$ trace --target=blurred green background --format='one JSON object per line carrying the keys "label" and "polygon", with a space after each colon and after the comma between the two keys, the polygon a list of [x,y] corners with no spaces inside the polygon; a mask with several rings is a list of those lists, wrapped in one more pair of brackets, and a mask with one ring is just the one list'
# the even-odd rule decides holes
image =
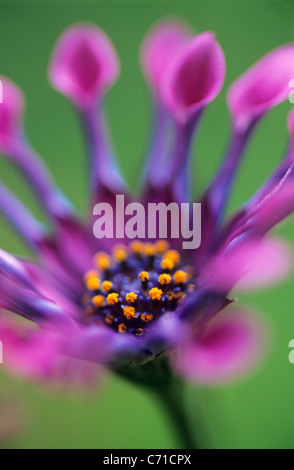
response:
{"label": "blurred green background", "polygon": [[[0,73],[11,78],[25,91],[27,102],[26,127],[32,143],[54,173],[57,182],[81,210],[85,210],[87,186],[86,161],[83,142],[76,117],[67,101],[50,87],[47,78],[48,61],[54,42],[63,29],[72,23],[86,20],[97,23],[110,35],[118,51],[122,65],[122,75],[107,97],[107,109],[111,131],[122,169],[129,182],[134,188],[148,141],[151,112],[149,96],[138,66],[138,47],[144,34],[153,22],[167,15],[177,15],[189,22],[197,31],[214,30],[224,50],[227,61],[227,75],[223,92],[209,108],[202,122],[194,153],[193,172],[195,192],[199,194],[215,170],[227,143],[229,124],[225,101],[225,91],[233,80],[262,55],[278,45],[293,40],[293,1],[238,0],[118,1],[111,0],[99,1],[10,1],[0,1]],[[117,378],[107,375],[97,390],[80,393],[74,392],[51,391],[7,377],[0,365],[0,390],[19,403],[24,409],[24,427],[16,437],[2,441],[2,446],[18,448],[171,448],[178,446],[174,433],[162,411],[149,395]],[[199,409],[203,413],[213,438],[213,446],[221,448],[294,448],[294,366],[288,362],[288,341],[294,337],[294,276],[286,281],[261,292],[238,296],[241,303],[261,311],[270,324],[272,340],[269,357],[263,366],[249,378],[237,384],[214,389],[198,388],[188,384],[186,391],[186,404],[192,426],[197,433]],[[287,134],[285,120],[291,105],[288,101],[273,111],[261,124],[250,145],[235,188],[230,210],[246,199],[258,186],[279,160],[286,147]],[[43,220],[43,215],[29,189],[15,170],[1,158],[0,163],[1,177],[29,206]],[[25,246],[1,217],[0,246],[14,253],[29,254]],[[294,241],[294,217],[278,228],[277,233]],[[0,425],[4,415],[3,410],[0,414]]]}

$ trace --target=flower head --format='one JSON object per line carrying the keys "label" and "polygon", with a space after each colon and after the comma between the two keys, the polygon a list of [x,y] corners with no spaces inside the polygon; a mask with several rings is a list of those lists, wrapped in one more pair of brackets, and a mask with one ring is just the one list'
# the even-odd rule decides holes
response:
{"label": "flower head", "polygon": [[[286,97],[284,83],[288,76],[287,60],[293,57],[293,46],[287,45],[275,51],[236,82],[229,94],[229,107],[238,128],[221,168],[202,198],[204,235],[200,248],[192,251],[181,249],[181,239],[153,240],[124,240],[96,239],[89,225],[81,222],[76,210],[58,188],[46,167],[19,130],[22,126],[22,96],[17,87],[4,80],[4,105],[0,105],[0,145],[5,157],[14,161],[28,179],[49,217],[53,228],[49,233],[8,189],[0,184],[0,208],[33,250],[39,261],[19,259],[0,249],[0,307],[30,320],[34,326],[23,328],[6,319],[0,322],[0,334],[6,350],[6,365],[16,372],[35,378],[70,378],[72,374],[87,378],[93,374],[84,364],[100,364],[120,371],[133,370],[164,358],[176,374],[198,381],[212,383],[227,380],[242,373],[255,362],[262,349],[263,337],[259,321],[235,307],[227,315],[221,312],[236,299],[228,297],[236,285],[246,288],[274,281],[289,271],[289,251],[282,242],[267,237],[267,231],[294,210],[292,162],[288,155],[255,195],[228,220],[222,217],[240,157],[250,134],[247,127],[239,125],[250,118],[252,128],[259,116]],[[155,100],[157,127],[142,186],[142,202],[184,202],[189,194],[189,149],[200,113],[218,94],[224,82],[225,64],[223,51],[212,33],[206,32],[192,37],[185,26],[174,21],[160,23],[150,32],[142,46],[141,61]],[[91,172],[90,212],[94,204],[101,200],[113,208],[116,194],[132,198],[115,161],[107,135],[101,98],[117,77],[119,70],[118,60],[114,48],[104,33],[93,25],[74,25],[63,33],[55,48],[49,71],[52,84],[76,105],[86,130]],[[175,142],[165,155],[161,145],[170,133],[165,130],[168,120]],[[261,92],[257,86],[269,71],[271,75]],[[292,115],[289,120],[292,147],[292,120]],[[173,58],[171,46],[175,47],[176,53]]]}

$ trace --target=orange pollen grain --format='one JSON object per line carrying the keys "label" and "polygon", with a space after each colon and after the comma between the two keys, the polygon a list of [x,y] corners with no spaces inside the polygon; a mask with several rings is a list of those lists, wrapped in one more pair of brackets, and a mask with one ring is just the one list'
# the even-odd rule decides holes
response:
{"label": "orange pollen grain", "polygon": [[161,300],[161,296],[163,295],[163,291],[160,289],[157,288],[153,288],[149,290],[149,294],[152,300]]}
{"label": "orange pollen grain", "polygon": [[161,254],[168,250],[169,248],[169,243],[165,240],[158,240],[155,244],[156,249],[159,254]]}
{"label": "orange pollen grain", "polygon": [[88,290],[98,290],[100,286],[100,281],[98,277],[96,276],[91,276],[90,278],[89,276],[85,283],[86,286]]}
{"label": "orange pollen grain", "polygon": [[106,299],[108,304],[109,305],[113,305],[117,303],[118,303],[118,299],[119,295],[118,293],[110,293],[107,297]]}
{"label": "orange pollen grain", "polygon": [[179,270],[175,272],[173,277],[176,284],[183,284],[187,281],[188,275],[187,273],[181,270]]}
{"label": "orange pollen grain", "polygon": [[166,284],[170,284],[171,280],[171,276],[168,274],[164,274],[166,273],[162,274],[161,274],[158,279],[159,284],[163,284],[162,285]]}
{"label": "orange pollen grain", "polygon": [[92,302],[95,307],[101,307],[105,305],[105,298],[101,295],[97,295],[92,298]]}
{"label": "orange pollen grain", "polygon": [[127,328],[125,324],[122,323],[118,325],[118,332],[121,333],[125,333],[127,330]]}
{"label": "orange pollen grain", "polygon": [[139,277],[143,282],[148,280],[149,278],[149,273],[146,271],[142,271],[139,275]]}
{"label": "orange pollen grain", "polygon": [[147,323],[148,322],[152,321],[153,319],[153,315],[151,314],[141,314],[140,317],[142,321]]}
{"label": "orange pollen grain", "polygon": [[132,318],[136,318],[135,308],[134,308],[130,306],[126,306],[124,309],[124,315],[129,321]]}
{"label": "orange pollen grain", "polygon": [[129,292],[131,293],[127,293],[126,296],[126,301],[132,303],[134,303],[137,299],[137,294],[133,293],[135,292]]}
{"label": "orange pollen grain", "polygon": [[113,285],[111,281],[107,281],[107,280],[103,282],[101,287],[104,292],[108,292],[112,289]]}
{"label": "orange pollen grain", "polygon": [[176,264],[179,264],[181,258],[179,252],[175,250],[169,250],[165,253],[164,257],[173,261],[175,265]]}
{"label": "orange pollen grain", "polygon": [[172,259],[168,258],[164,258],[163,260],[162,258],[161,265],[162,269],[167,270],[171,270],[173,269],[175,264]]}

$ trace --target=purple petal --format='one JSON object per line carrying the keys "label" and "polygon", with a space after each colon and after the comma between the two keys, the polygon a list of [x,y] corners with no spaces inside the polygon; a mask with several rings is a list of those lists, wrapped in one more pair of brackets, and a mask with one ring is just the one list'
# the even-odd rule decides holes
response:
{"label": "purple petal", "polygon": [[252,315],[247,312],[231,309],[230,314],[222,314],[209,323],[204,331],[199,332],[175,352],[172,363],[176,371],[181,377],[200,384],[215,385],[231,381],[244,376],[253,367],[255,367],[262,357],[263,353],[265,340],[264,336],[264,328],[259,318]]}
{"label": "purple petal", "polygon": [[20,137],[22,126],[22,119],[25,105],[24,101],[24,97],[21,90],[12,82],[3,76],[0,76],[0,80],[2,85],[2,91],[1,95],[2,101],[0,104],[0,151],[7,151],[13,143],[14,139]]}
{"label": "purple petal", "polygon": [[155,95],[160,96],[162,83],[169,67],[186,44],[191,37],[191,29],[186,25],[178,20],[164,19],[155,24],[147,33],[143,41],[140,52],[140,61],[143,72]]}
{"label": "purple petal", "polygon": [[255,289],[272,284],[285,277],[291,272],[293,263],[293,254],[288,245],[283,241],[272,238],[261,239],[257,238],[241,238],[236,240],[227,246],[223,253],[218,255],[204,267],[202,275],[202,282],[216,292],[228,292],[233,288],[239,290]]}
{"label": "purple petal", "polygon": [[219,92],[223,84],[225,73],[225,61],[223,52],[213,34],[209,32],[205,32],[200,34],[190,41],[186,46],[168,71],[163,87],[162,93],[166,104],[173,116],[178,122],[183,123],[187,121],[193,114],[214,99]]}
{"label": "purple petal", "polygon": [[49,71],[49,75],[52,85],[60,92],[65,95],[77,105],[80,109],[86,109],[92,106],[97,100],[113,83],[116,79],[119,73],[119,62],[113,46],[106,34],[96,26],[89,24],[77,24],[69,28],[62,34],[57,43],[51,61]]}
{"label": "purple petal", "polygon": [[289,82],[294,76],[294,44],[286,44],[274,50],[261,59],[239,78],[233,84],[229,90],[228,95],[228,105],[231,112],[235,127],[239,129],[245,129],[252,121],[257,119],[270,109],[288,98],[289,92]]}

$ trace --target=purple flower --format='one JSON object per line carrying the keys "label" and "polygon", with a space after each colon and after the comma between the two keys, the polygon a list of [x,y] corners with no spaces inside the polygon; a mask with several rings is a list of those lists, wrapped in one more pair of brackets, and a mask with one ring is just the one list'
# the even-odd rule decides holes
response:
{"label": "purple flower", "polygon": [[[4,100],[0,107],[0,149],[3,155],[15,163],[27,178],[50,219],[51,231],[44,228],[8,189],[0,184],[0,208],[33,250],[38,261],[17,258],[0,249],[0,305],[3,311],[15,313],[31,321],[26,325],[16,323],[7,312],[0,317],[0,335],[5,353],[4,365],[17,373],[36,378],[57,378],[65,381],[91,379],[94,371],[101,365],[142,381],[152,382],[160,363],[167,364],[178,376],[204,383],[222,382],[243,374],[262,356],[265,339],[261,321],[254,315],[234,306],[224,309],[235,301],[229,293],[236,288],[253,288],[276,281],[291,270],[291,252],[284,242],[268,237],[269,230],[294,210],[293,161],[293,113],[289,120],[290,140],[289,151],[281,163],[256,194],[227,220],[223,216],[234,178],[250,135],[264,114],[287,97],[289,80],[294,77],[294,45],[283,46],[266,56],[233,84],[227,95],[232,118],[232,143],[219,171],[202,197],[202,243],[198,250],[181,250],[182,239],[131,241],[127,240],[95,239],[92,228],[92,208],[99,200],[114,205],[116,195],[121,194],[129,201],[134,200],[117,166],[108,137],[103,111],[103,97],[119,75],[119,62],[113,46],[103,31],[89,23],[70,27],[60,38],[55,48],[49,70],[50,81],[55,88],[70,99],[80,116],[87,144],[90,166],[90,197],[88,222],[82,223],[74,207],[56,186],[49,172],[23,135],[24,97],[15,85],[2,76]],[[151,88],[155,112],[154,129],[142,185],[142,202],[189,202],[190,189],[189,150],[195,130],[205,108],[218,94],[223,84],[225,73],[224,54],[214,35],[208,31],[194,36],[184,24],[171,20],[157,24],[144,40],[141,51],[141,62],[144,75]]]}

